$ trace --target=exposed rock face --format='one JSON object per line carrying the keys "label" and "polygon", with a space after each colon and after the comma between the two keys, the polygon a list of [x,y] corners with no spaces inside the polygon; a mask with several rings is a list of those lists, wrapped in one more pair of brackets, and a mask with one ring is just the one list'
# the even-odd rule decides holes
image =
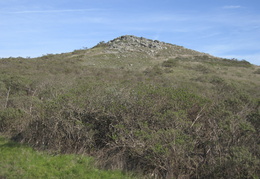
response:
{"label": "exposed rock face", "polygon": [[107,49],[106,47],[106,52],[109,53],[115,53],[136,52],[141,52],[145,53],[150,56],[161,55],[168,56],[181,56],[185,55],[186,56],[201,55],[205,55],[210,56],[207,54],[203,53],[189,49],[180,46],[167,43],[156,40],[147,39],[142,37],[138,37],[131,35],[124,35],[126,36],[121,36],[117,38],[106,43]]}
{"label": "exposed rock face", "polygon": [[152,40],[140,37],[133,36],[129,35],[125,35],[127,36],[122,36],[108,42],[110,48],[117,49],[124,49],[131,50],[131,49],[135,50],[138,48],[148,48],[157,50],[162,49],[166,49],[166,43],[158,41],[159,40]]}
{"label": "exposed rock face", "polygon": [[117,50],[120,52],[129,52],[133,51],[138,52],[144,52],[148,54],[149,55],[153,55],[159,50],[167,49],[167,44],[163,42],[161,42],[157,40],[152,40],[141,37],[138,37],[130,35],[125,35],[127,36],[122,36],[108,42],[108,48],[112,50]]}

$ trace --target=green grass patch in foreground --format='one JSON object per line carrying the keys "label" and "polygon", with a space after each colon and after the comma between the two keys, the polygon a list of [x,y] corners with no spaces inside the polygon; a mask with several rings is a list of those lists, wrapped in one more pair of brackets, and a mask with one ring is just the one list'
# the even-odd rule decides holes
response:
{"label": "green grass patch in foreground", "polygon": [[84,156],[76,155],[57,155],[53,156],[45,153],[36,151],[29,147],[13,142],[7,140],[1,137],[0,138],[0,178],[16,179],[17,178],[21,179],[24,178],[28,179],[39,178],[64,178],[72,179],[70,178],[98,179],[109,178],[113,179],[120,178],[132,178],[123,174],[119,171],[110,171],[100,170],[94,167],[94,162],[92,158]]}

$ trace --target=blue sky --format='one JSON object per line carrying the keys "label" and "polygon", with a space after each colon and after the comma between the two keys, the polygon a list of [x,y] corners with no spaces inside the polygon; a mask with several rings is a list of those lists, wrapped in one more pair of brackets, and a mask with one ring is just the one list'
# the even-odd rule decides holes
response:
{"label": "blue sky", "polygon": [[211,54],[215,56],[230,58],[244,59],[254,64],[260,65],[260,0],[148,0],[57,0],[0,0],[0,57],[20,56],[25,57],[35,57],[51,53],[59,53],[68,52],[85,47],[89,48],[101,41],[108,41],[122,35],[133,35],[166,42],[183,46],[192,49]]}

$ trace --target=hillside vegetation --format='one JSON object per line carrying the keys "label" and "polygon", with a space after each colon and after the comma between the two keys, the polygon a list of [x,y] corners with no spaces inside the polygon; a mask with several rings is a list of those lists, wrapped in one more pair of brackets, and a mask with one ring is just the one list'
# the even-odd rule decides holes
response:
{"label": "hillside vegetation", "polygon": [[90,49],[76,50],[70,53],[58,54],[48,54],[38,58],[0,58],[0,132],[5,136],[17,142],[28,144],[37,149],[62,154],[81,154],[94,157],[99,167],[106,169],[117,169],[134,172],[140,174],[145,178],[259,178],[260,164],[260,138],[259,134],[260,126],[260,67],[253,65],[246,61],[239,61],[235,59],[223,59],[175,45],[133,36],[122,36],[106,43],[102,42]]}
{"label": "hillside vegetation", "polygon": [[94,161],[92,158],[84,156],[68,154],[64,155],[57,154],[53,155],[41,152],[34,151],[30,147],[23,145],[18,144],[14,142],[8,141],[0,137],[0,153],[1,151],[0,160],[0,178],[3,179],[7,178],[8,179],[32,179],[36,178],[38,179],[55,178],[72,179],[70,178],[99,179],[104,179],[102,178],[113,179],[117,178],[120,179],[130,179],[131,177],[123,174],[118,171],[109,171],[99,170],[94,167]]}

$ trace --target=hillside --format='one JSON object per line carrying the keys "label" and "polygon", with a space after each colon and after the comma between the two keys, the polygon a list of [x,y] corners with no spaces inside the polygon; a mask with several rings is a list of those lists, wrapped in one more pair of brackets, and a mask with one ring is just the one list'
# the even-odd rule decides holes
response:
{"label": "hillside", "polygon": [[235,59],[223,59],[176,45],[149,39],[126,35],[107,42],[101,42],[92,48],[76,50],[70,53],[56,54],[48,54],[38,58],[0,58],[0,134],[17,142],[28,144],[36,149],[63,154],[67,153],[81,154],[94,157],[99,167],[105,169],[118,169],[128,172],[135,172],[147,178],[258,178],[260,169],[259,123],[260,119],[260,67],[253,65],[246,61],[239,61]]}

